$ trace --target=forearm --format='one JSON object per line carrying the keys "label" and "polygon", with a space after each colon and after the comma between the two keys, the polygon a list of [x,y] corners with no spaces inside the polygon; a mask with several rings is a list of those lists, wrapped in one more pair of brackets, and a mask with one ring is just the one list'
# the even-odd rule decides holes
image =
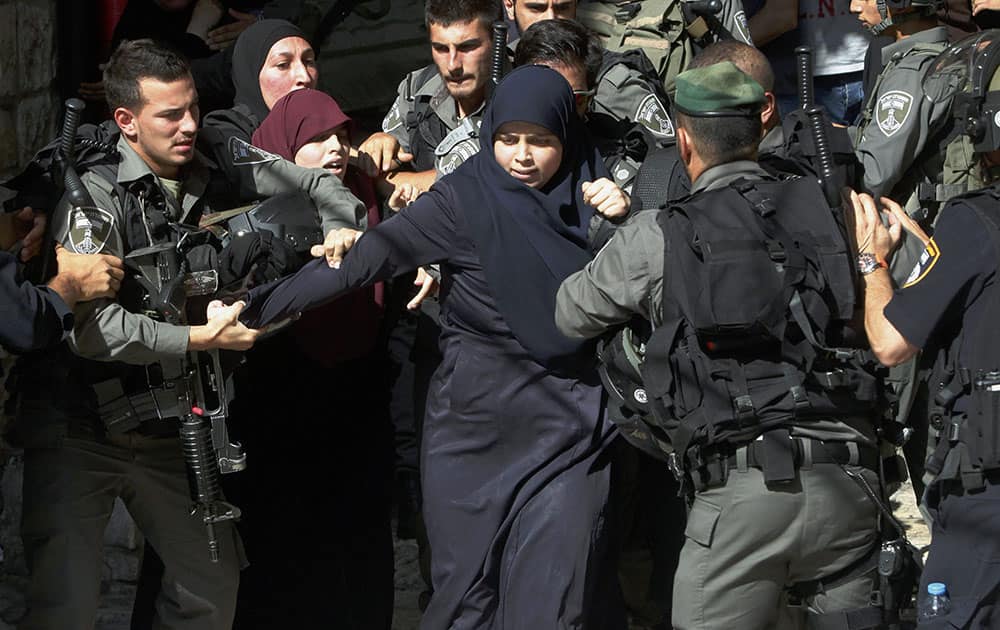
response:
{"label": "forearm", "polygon": [[410,184],[421,191],[427,191],[436,181],[437,173],[432,169],[425,171],[418,172],[408,171],[398,171],[390,173],[385,177],[385,181],[394,187],[403,184]]}
{"label": "forearm", "polygon": [[890,274],[887,269],[881,268],[864,276],[862,282],[864,290],[864,314],[865,328],[872,351],[880,362],[888,366],[893,366],[904,362],[916,354],[918,349],[907,341],[887,318],[884,313],[885,308],[892,299],[894,293]]}
{"label": "forearm", "polygon": [[321,220],[324,235],[337,228],[365,229],[367,222],[367,210],[362,202],[350,192],[336,176],[321,169],[306,169],[284,160],[277,160],[254,165],[253,184],[256,193],[263,198],[295,190],[303,190],[308,194],[316,207]]}
{"label": "forearm", "polygon": [[70,310],[74,309],[79,298],[79,289],[75,281],[63,274],[59,274],[52,278],[46,285],[60,297]]}
{"label": "forearm", "polygon": [[96,301],[78,304],[76,311],[77,322],[70,339],[75,353],[90,359],[102,361],[118,361],[141,365],[155,362],[163,358],[181,358],[188,351],[190,327],[160,322],[146,316],[128,312],[119,304],[105,300]]}
{"label": "forearm", "polygon": [[758,12],[749,19],[749,28],[754,44],[759,47],[768,43],[787,32],[795,29],[798,24],[798,1],[784,2],[776,0],[769,0]]}

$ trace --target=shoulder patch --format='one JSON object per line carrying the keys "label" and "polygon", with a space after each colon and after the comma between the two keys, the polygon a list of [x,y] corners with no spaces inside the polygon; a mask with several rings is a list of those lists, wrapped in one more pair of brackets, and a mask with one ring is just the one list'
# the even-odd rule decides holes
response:
{"label": "shoulder patch", "polygon": [[73,252],[80,254],[96,254],[102,251],[111,235],[114,223],[114,216],[108,211],[93,207],[75,208],[72,213],[70,228],[68,234],[68,239]]}
{"label": "shoulder patch", "polygon": [[752,38],[749,30],[748,21],[745,11],[741,10],[734,15],[734,23],[736,30],[737,39],[742,40],[745,44],[753,45]]}
{"label": "shoulder patch", "polygon": [[382,123],[382,131],[388,133],[402,126],[403,124],[403,120],[400,111],[399,103],[397,99],[393,104],[389,111],[386,115]]}
{"label": "shoulder patch", "polygon": [[634,120],[645,127],[654,134],[662,137],[673,138],[675,135],[674,126],[665,108],[656,95],[651,93],[646,96],[639,104],[634,115]]}
{"label": "shoulder patch", "polygon": [[897,90],[891,90],[880,97],[876,105],[875,117],[878,127],[886,137],[891,137],[902,127],[911,111],[913,104],[913,96],[905,91]]}
{"label": "shoulder patch", "polygon": [[270,153],[252,145],[241,139],[234,136],[229,139],[229,150],[232,160],[232,164],[237,166],[257,164],[280,160],[281,156]]}
{"label": "shoulder patch", "polygon": [[907,288],[920,282],[930,271],[940,257],[940,251],[932,238],[921,255],[914,267],[904,283],[902,288]]}

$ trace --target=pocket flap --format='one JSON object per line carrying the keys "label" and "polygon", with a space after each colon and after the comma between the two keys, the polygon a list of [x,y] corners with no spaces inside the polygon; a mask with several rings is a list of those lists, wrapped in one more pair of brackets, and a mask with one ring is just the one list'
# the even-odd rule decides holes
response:
{"label": "pocket flap", "polygon": [[722,509],[700,498],[696,498],[688,516],[685,535],[696,543],[706,547],[711,547],[715,529]]}

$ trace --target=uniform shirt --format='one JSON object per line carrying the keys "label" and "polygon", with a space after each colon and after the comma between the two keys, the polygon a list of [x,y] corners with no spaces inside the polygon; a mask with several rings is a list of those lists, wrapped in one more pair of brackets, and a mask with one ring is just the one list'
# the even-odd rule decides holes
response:
{"label": "uniform shirt", "polygon": [[430,112],[439,119],[448,132],[440,138],[426,138],[428,142],[433,144],[435,152],[434,167],[439,177],[451,172],[479,150],[478,132],[485,106],[485,99],[478,109],[464,118],[460,116],[457,104],[450,94],[436,66],[430,65],[407,75],[399,85],[396,99],[383,121],[382,130],[396,138],[404,151],[412,152],[417,138],[418,128],[409,126],[418,100],[429,100],[428,107]]}
{"label": "uniform shirt", "polygon": [[211,158],[229,181],[239,202],[247,203],[282,193],[302,191],[309,195],[320,217],[324,235],[337,228],[364,229],[367,225],[367,208],[335,175],[321,168],[303,168],[279,156],[260,149],[251,144],[252,135],[259,123],[246,106],[238,104],[231,109],[212,112],[205,117],[204,126],[198,136],[198,148]]}
{"label": "uniform shirt", "polygon": [[[925,169],[930,181],[940,181],[943,156],[934,156],[933,163],[913,164],[950,119],[951,98],[941,103],[934,103],[925,98],[922,86],[923,79],[934,57],[947,46],[947,30],[943,27],[936,27],[910,36],[883,48],[881,57],[883,68],[875,93],[869,96],[862,114],[862,124],[859,128],[856,153],[863,167],[865,188],[877,198],[885,194],[904,204],[924,178],[920,171]],[[906,184],[898,188],[905,176]]]}
{"label": "uniform shirt", "polygon": [[[164,323],[143,315],[129,312],[121,305],[109,298],[77,304],[75,312],[76,322],[70,341],[75,352],[86,358],[105,361],[120,361],[132,364],[149,364],[164,359],[180,359],[186,354],[190,327]],[[104,253],[125,259],[128,252],[124,224],[124,210],[114,195],[112,184],[90,171],[80,177],[93,199],[95,207],[88,209],[72,209],[64,199],[54,214],[53,225],[55,238],[71,251],[83,254]],[[180,221],[190,218],[194,206],[206,189],[209,178],[209,166],[197,152],[196,158],[183,169],[184,185],[175,210]],[[158,186],[163,186],[140,156],[130,146],[122,136],[117,145],[121,158],[116,179],[123,186],[142,178],[152,178]],[[170,202],[171,196],[166,193],[165,198]]]}
{"label": "uniform shirt", "polygon": [[37,287],[19,277],[17,258],[8,252],[0,251],[0,347],[12,353],[24,353],[52,346],[62,341],[73,326],[73,314],[59,295],[47,287]]}
{"label": "uniform shirt", "polygon": [[[985,291],[988,286],[990,291],[1000,290],[994,284],[1000,255],[983,222],[966,201],[959,199],[950,203],[942,213],[933,238],[901,289],[897,290],[884,310],[885,316],[908,342],[917,347],[932,349],[947,347],[961,335],[958,360],[961,366],[973,345],[980,342],[975,332],[988,324],[990,329],[996,322],[983,322],[988,300],[979,298],[989,295]],[[955,403],[956,409],[963,409],[967,396],[963,394]],[[1000,369],[1000,356],[996,365]]]}

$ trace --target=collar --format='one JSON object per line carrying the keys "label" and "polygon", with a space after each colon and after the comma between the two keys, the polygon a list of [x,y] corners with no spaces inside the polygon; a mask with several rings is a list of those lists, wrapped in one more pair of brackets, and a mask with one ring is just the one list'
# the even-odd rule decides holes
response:
{"label": "collar", "polygon": [[[192,161],[183,167],[179,178],[183,183],[180,204],[181,214],[180,219],[183,223],[193,207],[204,194],[208,184],[213,163],[196,149]],[[135,151],[122,134],[119,139],[117,146],[120,158],[117,175],[117,182],[124,187],[141,179],[149,178],[159,187],[166,198],[170,198],[163,189],[159,179],[152,171],[148,165]]]}
{"label": "collar", "polygon": [[782,125],[778,124],[766,133],[759,145],[759,154],[770,154],[777,153],[784,146],[784,135]]}
{"label": "collar", "polygon": [[[451,96],[441,75],[437,73],[432,78],[419,88],[415,95],[416,99],[422,96],[430,98],[430,108],[451,131],[457,128],[461,123],[463,119],[459,117],[457,102]],[[481,118],[486,106],[486,98],[474,112],[465,117],[476,121]]]}
{"label": "collar", "polygon": [[691,192],[695,193],[707,190],[714,190],[725,186],[738,179],[760,179],[768,176],[767,172],[759,166],[757,162],[749,160],[738,160],[711,167],[702,173],[693,184]]}
{"label": "collar", "polygon": [[917,45],[923,43],[931,44],[944,43],[948,42],[948,34],[947,27],[941,26],[936,27],[919,32],[892,43],[883,48],[881,52],[881,62],[883,67],[897,54],[904,55]]}

